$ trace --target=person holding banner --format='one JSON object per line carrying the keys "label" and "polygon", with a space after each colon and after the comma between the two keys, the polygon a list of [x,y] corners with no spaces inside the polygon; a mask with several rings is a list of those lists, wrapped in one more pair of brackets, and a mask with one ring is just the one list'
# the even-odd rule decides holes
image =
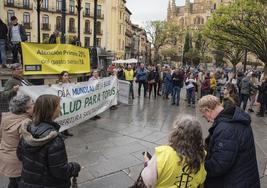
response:
{"label": "person holding banner", "polygon": [[[93,77],[90,77],[89,81],[99,80],[100,79],[99,74],[100,73],[96,70],[94,70],[92,76]],[[91,118],[92,120],[96,120],[101,119],[101,117],[97,115]]]}
{"label": "person holding banner", "polygon": [[[55,83],[62,85],[62,84],[66,84],[71,83],[70,76],[69,77],[69,72],[67,71],[62,71],[59,76],[59,78],[57,82]],[[74,135],[67,130],[66,130],[61,133],[65,136],[72,136]]]}
{"label": "person holding banner", "polygon": [[33,85],[30,82],[23,78],[23,69],[21,64],[17,63],[16,63],[11,66],[12,71],[12,77],[6,82],[4,90],[4,94],[8,99],[9,102],[13,97],[17,95],[17,92],[20,86],[28,86]]}
{"label": "person holding banner", "polygon": [[134,76],[134,72],[131,66],[132,65],[128,65],[127,69],[124,70],[125,80],[130,82],[130,94],[132,95],[132,99],[134,99],[134,93],[133,84]]}
{"label": "person holding banner", "polygon": [[55,119],[59,117],[61,109],[60,106],[60,97],[53,95],[45,94],[47,95],[42,95],[37,98],[33,111],[33,120],[25,124],[22,128],[22,136],[17,149],[17,156],[20,161],[22,161],[22,169],[20,187],[27,188],[39,187],[54,188],[70,188],[71,184],[70,178],[77,177],[81,169],[80,163],[72,162],[68,162],[64,140],[59,133],[60,125],[55,122]]}

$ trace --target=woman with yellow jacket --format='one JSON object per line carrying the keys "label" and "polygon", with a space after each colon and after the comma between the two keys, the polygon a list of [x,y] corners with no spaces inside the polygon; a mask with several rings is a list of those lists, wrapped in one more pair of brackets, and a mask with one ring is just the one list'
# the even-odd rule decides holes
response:
{"label": "woman with yellow jacket", "polygon": [[154,156],[149,160],[146,153],[144,157],[145,161],[145,167],[141,174],[143,181],[147,188],[178,188],[176,187],[184,188],[188,187],[192,188],[196,188],[204,183],[206,176],[206,172],[204,168],[204,164],[205,152],[203,143],[201,127],[199,122],[195,118],[191,116],[183,115],[174,123],[175,128],[174,129],[170,136],[169,145],[164,146],[156,147]]}
{"label": "woman with yellow jacket", "polygon": [[210,83],[210,94],[212,94],[213,95],[217,85],[217,80],[216,82],[215,74],[211,74]]}

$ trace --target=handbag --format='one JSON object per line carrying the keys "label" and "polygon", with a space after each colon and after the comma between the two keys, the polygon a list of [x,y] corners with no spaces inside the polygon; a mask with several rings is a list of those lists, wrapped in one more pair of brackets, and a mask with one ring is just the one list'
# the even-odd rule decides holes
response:
{"label": "handbag", "polygon": [[143,181],[141,174],[141,172],[137,180],[134,184],[135,185],[128,187],[131,188],[147,188]]}

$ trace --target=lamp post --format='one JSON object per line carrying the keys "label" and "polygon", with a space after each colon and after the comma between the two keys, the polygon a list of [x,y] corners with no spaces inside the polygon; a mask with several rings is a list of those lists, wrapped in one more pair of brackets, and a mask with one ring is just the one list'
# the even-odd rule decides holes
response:
{"label": "lamp post", "polygon": [[62,0],[62,5],[61,10],[62,14],[62,18],[61,23],[62,21],[61,26],[62,26],[61,29],[62,36],[61,37],[61,43],[65,44],[66,42],[65,34],[66,32],[66,0]]}
{"label": "lamp post", "polygon": [[37,31],[38,39],[38,43],[40,43],[40,19],[41,5],[43,1],[44,0],[35,0],[35,1],[37,5],[36,12],[37,10]]}
{"label": "lamp post", "polygon": [[80,23],[81,25],[80,20],[80,14],[82,9],[81,2],[82,4],[82,0],[76,0],[77,2],[76,9],[77,7],[78,17],[78,40],[80,43]]}
{"label": "lamp post", "polygon": [[93,41],[93,45],[95,49],[97,46],[97,32],[96,34],[97,30],[97,11],[98,1],[96,0],[94,0],[94,26]]}

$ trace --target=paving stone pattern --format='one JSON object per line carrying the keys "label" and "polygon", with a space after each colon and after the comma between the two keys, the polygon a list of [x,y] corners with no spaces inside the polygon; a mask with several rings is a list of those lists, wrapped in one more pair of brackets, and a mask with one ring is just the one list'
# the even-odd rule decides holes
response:
{"label": "paving stone pattern", "polygon": [[[210,125],[205,121],[195,109],[191,107],[187,107],[186,102],[182,96],[181,102],[179,107],[170,105],[171,101],[163,100],[161,97],[156,99],[143,99],[142,97],[134,99],[134,104],[130,106],[120,104],[118,109],[113,111],[109,110],[101,114],[102,119],[95,121],[88,121],[70,130],[75,136],[66,140],[66,145],[69,161],[77,161],[83,166],[78,179],[79,187],[84,188],[126,188],[134,183],[143,167],[143,162],[142,151],[148,151],[153,154],[155,146],[168,143],[168,135],[172,127],[173,121],[181,114],[190,114],[198,117],[202,124],[203,133],[206,138]],[[267,188],[267,171],[266,167],[267,163],[267,118],[259,118],[252,114],[252,123],[256,145],[259,170],[261,178],[262,188]],[[7,182],[7,178],[0,177],[0,188],[6,187]]]}

